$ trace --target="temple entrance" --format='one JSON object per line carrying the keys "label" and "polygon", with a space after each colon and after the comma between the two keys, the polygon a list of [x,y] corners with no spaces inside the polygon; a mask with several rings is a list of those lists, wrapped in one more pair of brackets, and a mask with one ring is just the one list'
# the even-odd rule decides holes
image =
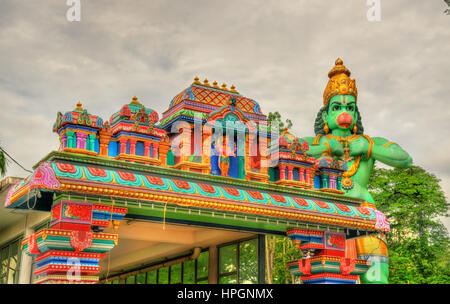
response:
{"label": "temple entrance", "polygon": [[252,284],[265,283],[264,236],[254,233],[199,227],[155,223],[130,219],[125,219],[119,229],[120,240],[118,245],[110,251],[109,256],[104,258],[100,263],[101,270],[100,277],[100,283],[117,284],[190,284],[243,283]]}

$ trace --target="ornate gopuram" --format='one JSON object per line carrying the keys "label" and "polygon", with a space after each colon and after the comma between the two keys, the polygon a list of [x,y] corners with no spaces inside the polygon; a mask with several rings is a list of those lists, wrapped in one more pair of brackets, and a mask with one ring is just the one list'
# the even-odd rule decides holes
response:
{"label": "ornate gopuram", "polygon": [[[53,129],[60,141],[59,150],[50,152],[33,167],[35,172],[12,187],[7,196],[5,208],[45,211],[49,214],[48,225],[23,238],[21,245],[22,252],[34,257],[33,283],[97,283],[114,273],[115,254],[143,266],[151,253],[163,263],[196,242],[195,248],[207,248],[220,239],[225,243],[244,236],[258,235],[260,242],[257,257],[263,264],[258,273],[259,281],[264,280],[264,235],[288,236],[304,256],[299,260],[286,264],[298,284],[332,283],[387,282],[386,268],[379,268],[387,263],[387,248],[381,239],[391,229],[384,214],[376,209],[366,189],[368,175],[375,159],[398,166],[407,165],[398,145],[385,140],[364,135],[356,105],[356,86],[340,60],[329,74],[331,83],[327,87],[323,110],[316,121],[316,137],[300,138],[269,123],[256,100],[240,94],[235,87],[195,78],[192,84],[175,96],[161,117],[135,96],[107,120],[91,113],[79,102],[73,110],[58,112]],[[216,268],[216,278],[209,277],[209,283],[222,283],[217,278],[223,271]],[[214,268],[213,255],[209,252],[210,268]],[[246,251],[241,245],[241,257]]]}

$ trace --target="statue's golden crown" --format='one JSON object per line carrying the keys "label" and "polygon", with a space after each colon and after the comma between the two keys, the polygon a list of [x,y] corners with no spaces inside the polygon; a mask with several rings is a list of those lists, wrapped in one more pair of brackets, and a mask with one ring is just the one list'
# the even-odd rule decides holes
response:
{"label": "statue's golden crown", "polygon": [[329,101],[333,96],[340,95],[353,95],[357,100],[357,90],[355,80],[350,78],[351,72],[343,64],[342,59],[338,58],[335,63],[335,65],[328,74],[329,80],[324,92],[323,96],[323,100],[324,106],[328,105]]}

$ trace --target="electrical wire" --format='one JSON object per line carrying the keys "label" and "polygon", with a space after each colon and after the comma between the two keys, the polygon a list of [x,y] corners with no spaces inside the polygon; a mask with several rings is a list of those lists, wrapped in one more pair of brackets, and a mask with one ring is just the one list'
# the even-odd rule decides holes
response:
{"label": "electrical wire", "polygon": [[0,146],[0,150],[9,158],[20,167],[24,170],[30,173],[32,173],[34,172],[25,168],[19,163],[11,156]]}

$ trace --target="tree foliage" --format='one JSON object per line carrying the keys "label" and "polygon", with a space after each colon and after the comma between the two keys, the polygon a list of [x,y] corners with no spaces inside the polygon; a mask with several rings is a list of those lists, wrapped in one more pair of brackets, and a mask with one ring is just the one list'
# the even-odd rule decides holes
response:
{"label": "tree foliage", "polygon": [[0,176],[3,177],[6,173],[6,165],[7,161],[5,157],[5,155],[1,149],[0,152]]}
{"label": "tree foliage", "polygon": [[369,189],[376,203],[377,208],[386,214],[391,224],[391,231],[387,236],[389,255],[390,283],[398,283],[402,284],[413,283],[450,283],[450,241],[447,229],[437,217],[448,216],[449,205],[439,184],[439,179],[433,174],[426,172],[422,167],[414,166],[404,169],[399,168],[389,169],[375,168],[370,178]]}
{"label": "tree foliage", "polygon": [[286,127],[289,129],[291,128],[293,124],[291,120],[290,119],[286,119],[284,123],[279,112],[277,111],[275,112],[269,112],[268,118],[267,118],[270,123],[279,125],[278,126],[280,131],[284,128]]}
{"label": "tree foliage", "polygon": [[266,271],[267,278],[266,282],[270,284],[288,284],[292,283],[292,280],[290,272],[287,268],[287,262],[299,260],[302,256],[301,251],[296,248],[293,243],[288,237],[276,236],[266,236],[266,265],[267,273]]}

